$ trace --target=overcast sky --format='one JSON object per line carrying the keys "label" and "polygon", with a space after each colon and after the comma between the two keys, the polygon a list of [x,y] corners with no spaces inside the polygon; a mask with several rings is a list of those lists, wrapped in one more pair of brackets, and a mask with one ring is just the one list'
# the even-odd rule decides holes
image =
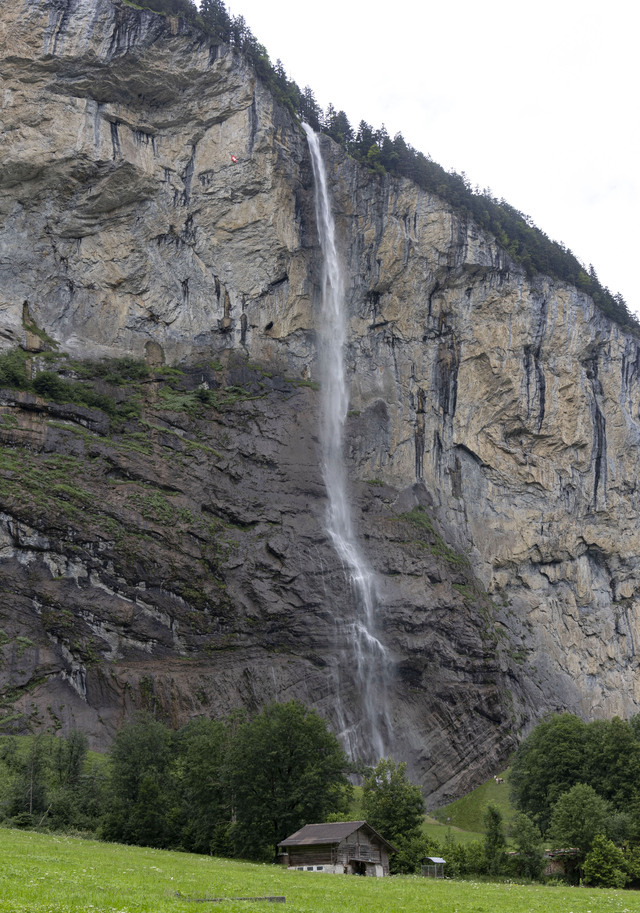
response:
{"label": "overcast sky", "polygon": [[391,137],[401,131],[406,141],[448,169],[465,172],[473,186],[487,187],[529,216],[546,234],[570,248],[586,264],[593,263],[603,285],[623,294],[630,308],[640,313],[640,270],[637,263],[637,212],[640,205],[640,184],[638,7],[634,0],[609,0],[607,4],[590,0],[542,0],[522,6],[502,0],[455,0],[433,3],[423,0],[400,2],[330,0],[306,5],[297,0],[227,0],[232,15],[243,15],[257,39],[266,47],[273,63],[280,58],[289,76],[302,88],[310,85],[320,106],[345,110],[354,129],[362,118],[375,127],[384,123]]}

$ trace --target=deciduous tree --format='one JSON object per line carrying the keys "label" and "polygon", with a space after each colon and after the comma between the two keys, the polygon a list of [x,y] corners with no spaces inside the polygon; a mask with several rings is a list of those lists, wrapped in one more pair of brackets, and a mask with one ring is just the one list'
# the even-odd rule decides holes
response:
{"label": "deciduous tree", "polygon": [[596,835],[605,833],[610,810],[606,801],[599,796],[590,785],[579,783],[560,796],[554,807],[548,837],[555,848],[576,848],[580,850],[583,859],[590,850]]}
{"label": "deciduous tree", "polygon": [[133,722],[126,724],[117,734],[110,753],[111,761],[111,803],[103,825],[103,833],[106,838],[123,842],[153,846],[165,846],[169,844],[168,825],[172,800],[170,772],[171,752],[171,733],[162,723],[145,714],[139,714]]}
{"label": "deciduous tree", "polygon": [[235,822],[230,832],[236,855],[252,858],[270,859],[277,852],[277,843],[306,823],[323,822],[329,814],[342,809],[350,786],[344,774],[348,767],[348,761],[336,737],[329,731],[325,722],[316,712],[293,700],[289,703],[269,705],[254,719],[241,722],[233,736],[227,754],[226,768]]}
{"label": "deciduous tree", "polygon": [[363,811],[367,822],[389,841],[410,840],[419,835],[424,815],[424,800],[419,786],[412,783],[407,776],[405,763],[397,763],[391,758],[380,760],[369,776],[364,779],[362,793]]}
{"label": "deciduous tree", "polygon": [[561,714],[539,724],[520,745],[514,757],[510,777],[510,785],[515,806],[522,812],[530,816],[544,835],[549,825],[553,805],[562,794],[584,779],[586,726],[579,718],[571,714]]}
{"label": "deciduous tree", "polygon": [[638,796],[640,787],[640,743],[636,740],[632,726],[616,716],[612,720],[594,722],[587,726],[586,735],[585,781],[592,785],[601,796],[611,803],[613,807],[624,812]]}
{"label": "deciduous tree", "polygon": [[181,846],[190,851],[220,855],[228,855],[230,850],[228,836],[231,819],[231,811],[227,784],[225,777],[225,756],[228,740],[228,731],[223,722],[201,718],[188,722],[176,735],[174,741],[173,775],[178,795]]}
{"label": "deciduous tree", "polygon": [[37,735],[30,740],[26,753],[21,756],[16,753],[14,760],[16,773],[12,786],[9,808],[9,816],[20,817],[25,824],[32,823],[34,815],[39,818],[46,812],[49,793],[47,779],[49,754],[47,748],[51,738],[44,735]]}

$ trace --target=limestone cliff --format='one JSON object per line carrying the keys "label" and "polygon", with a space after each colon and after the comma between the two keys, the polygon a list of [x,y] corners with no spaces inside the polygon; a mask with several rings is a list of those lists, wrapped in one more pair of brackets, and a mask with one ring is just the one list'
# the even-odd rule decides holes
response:
{"label": "limestone cliff", "polygon": [[[322,317],[310,162],[303,133],[238,56],[186,24],[110,0],[20,0],[0,20],[0,335],[3,347],[27,349],[30,377],[46,370],[86,380],[116,406],[112,411],[54,402],[27,390],[2,390],[0,493],[0,647],[4,726],[82,726],[103,746],[132,708],[145,706],[176,723],[198,713],[222,714],[239,705],[300,696],[338,725],[337,693],[349,727],[357,725],[360,697],[349,652],[335,620],[353,617],[353,596],[324,529],[325,494],[318,465],[316,328]],[[350,409],[346,454],[363,545],[381,580],[380,631],[394,661],[389,701],[395,724],[395,747],[435,802],[494,772],[521,732],[546,710],[565,708],[589,716],[627,715],[640,709],[637,663],[640,498],[636,489],[640,427],[640,347],[574,289],[542,277],[530,281],[491,237],[409,182],[372,175],[324,137],[341,248],[348,276]],[[125,356],[146,360],[149,371],[112,376],[95,360]]]}

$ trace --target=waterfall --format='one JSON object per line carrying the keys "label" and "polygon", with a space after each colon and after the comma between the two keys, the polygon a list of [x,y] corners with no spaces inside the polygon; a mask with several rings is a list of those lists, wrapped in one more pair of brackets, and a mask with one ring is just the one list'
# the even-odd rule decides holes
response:
{"label": "waterfall", "polygon": [[376,609],[379,602],[375,575],[360,547],[354,530],[348,494],[347,474],[343,456],[344,427],[348,409],[349,395],[344,358],[347,330],[347,321],[343,273],[337,250],[335,230],[324,163],[318,137],[308,125],[303,124],[310,150],[314,179],[316,220],[322,256],[322,311],[318,335],[321,378],[321,423],[322,471],[328,499],[326,527],[335,550],[348,576],[355,600],[356,612],[352,622],[337,619],[340,631],[355,663],[356,678],[354,684],[361,706],[350,712],[345,706],[338,686],[338,713],[343,730],[341,734],[352,757],[373,762],[386,755],[389,732],[386,693],[389,663],[386,649],[376,634]]}

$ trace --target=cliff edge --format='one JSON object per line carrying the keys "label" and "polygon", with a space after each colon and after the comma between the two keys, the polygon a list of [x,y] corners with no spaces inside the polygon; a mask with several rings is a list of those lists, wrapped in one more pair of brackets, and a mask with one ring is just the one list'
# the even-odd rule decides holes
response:
{"label": "cliff edge", "polygon": [[[4,10],[0,28],[2,103],[0,114],[0,339],[6,352],[20,346],[25,376],[0,392],[0,675],[4,728],[82,727],[103,747],[132,709],[144,707],[177,724],[190,716],[296,697],[316,706],[345,737],[358,723],[362,696],[344,631],[355,613],[353,593],[324,529],[325,495],[319,465],[316,331],[323,316],[311,170],[304,134],[240,56],[188,24],[111,0],[24,0]],[[436,802],[492,774],[529,726],[546,711],[567,709],[585,716],[627,716],[640,710],[637,660],[639,563],[640,344],[600,313],[586,295],[542,275],[530,280],[491,236],[409,181],[371,174],[323,137],[340,247],[348,277],[350,409],[345,452],[362,546],[381,581],[380,631],[395,669],[386,697],[395,731],[393,749]],[[43,373],[94,389],[97,405],[61,402],[54,386],[32,386]]]}

